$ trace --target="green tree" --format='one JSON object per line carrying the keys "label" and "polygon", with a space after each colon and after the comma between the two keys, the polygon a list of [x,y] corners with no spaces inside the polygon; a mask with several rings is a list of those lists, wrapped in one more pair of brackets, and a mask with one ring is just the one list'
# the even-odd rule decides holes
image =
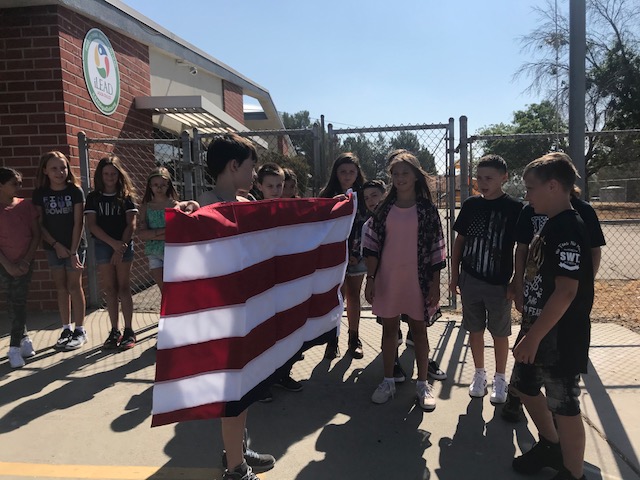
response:
{"label": "green tree", "polygon": [[349,136],[342,141],[338,149],[341,152],[351,152],[357,155],[365,175],[369,179],[382,178],[384,175],[384,159],[389,149],[389,145],[382,134],[378,134],[373,140],[369,139],[365,134],[361,133],[355,136]]}
{"label": "green tree", "polygon": [[[593,131],[626,128],[638,128],[640,81],[638,25],[640,10],[637,0],[586,0],[587,11],[586,100],[586,130]],[[521,39],[523,48],[534,59],[522,65],[514,76],[528,76],[532,80],[527,90],[541,93],[557,105],[559,116],[567,119],[568,92],[569,22],[566,14],[556,9],[556,4],[551,0],[547,0],[544,6],[533,9],[538,18],[538,26]],[[619,165],[634,159],[634,153],[629,154],[628,145],[622,153],[610,137],[590,136],[587,140],[586,160],[588,176],[596,174],[601,168],[611,165]]]}
{"label": "green tree", "polygon": [[561,132],[567,128],[564,123],[558,125],[555,106],[549,101],[544,101],[540,103],[528,105],[526,109],[514,112],[512,123],[508,124],[502,123],[482,128],[478,131],[478,135],[502,135],[506,136],[531,133],[549,133],[549,137],[537,138],[509,138],[490,140],[482,140],[480,143],[482,154],[497,154],[503,157],[507,163],[511,174],[520,174],[525,166],[531,161],[553,150],[566,150],[565,139],[554,136],[553,132],[559,127]]}

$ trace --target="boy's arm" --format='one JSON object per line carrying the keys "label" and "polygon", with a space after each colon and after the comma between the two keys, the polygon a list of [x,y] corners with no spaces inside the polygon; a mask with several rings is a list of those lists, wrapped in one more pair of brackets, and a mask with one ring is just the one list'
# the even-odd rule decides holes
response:
{"label": "boy's arm", "polygon": [[459,294],[460,292],[458,286],[461,259],[465,238],[462,234],[457,234],[453,247],[452,251],[451,260],[451,281],[449,287],[450,291],[455,294]]}
{"label": "boy's arm", "polygon": [[594,280],[599,270],[599,269],[601,261],[601,247],[594,247],[596,248],[591,248],[591,253],[593,268],[593,272]]}
{"label": "boy's arm", "polygon": [[518,243],[515,250],[514,273],[512,281],[508,287],[507,294],[508,298],[513,301],[518,312],[522,313],[523,309],[523,281],[528,251],[528,245],[523,243]]}
{"label": "boy's arm", "polygon": [[568,277],[558,276],[555,280],[555,289],[544,306],[540,315],[536,320],[529,331],[514,348],[513,354],[516,361],[523,363],[530,364],[534,363],[538,347],[541,341],[547,334],[557,323],[567,310],[577,294],[579,281]]}

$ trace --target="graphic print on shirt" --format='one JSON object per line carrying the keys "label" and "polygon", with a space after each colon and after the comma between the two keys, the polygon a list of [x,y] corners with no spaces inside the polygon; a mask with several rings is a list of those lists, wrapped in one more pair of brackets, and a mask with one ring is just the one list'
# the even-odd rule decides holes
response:
{"label": "graphic print on shirt", "polygon": [[542,276],[540,273],[540,268],[544,261],[544,240],[538,233],[534,238],[530,246],[527,258],[524,283],[524,297],[525,303],[523,313],[523,322],[528,328],[540,314],[542,309],[539,304],[543,294]]}
{"label": "graphic print on shirt", "polygon": [[533,227],[533,231],[534,235],[535,235],[539,234],[549,218],[545,215],[539,215],[536,214],[532,215],[531,220]]}
{"label": "graphic print on shirt", "polygon": [[580,260],[581,252],[580,245],[574,241],[568,241],[559,244],[556,253],[559,259],[559,267],[572,272],[580,269]]}
{"label": "graphic print on shirt", "polygon": [[506,230],[505,225],[507,221],[507,216],[501,212],[493,210],[484,210],[476,212],[467,229],[467,241],[465,241],[462,257],[464,263],[468,265],[486,278],[492,278],[499,274],[501,265],[502,255],[502,249]]}
{"label": "graphic print on shirt", "polygon": [[63,194],[61,195],[47,195],[43,196],[43,203],[44,211],[46,215],[50,215],[65,214],[73,213],[74,205],[72,200],[72,196],[68,194]]}

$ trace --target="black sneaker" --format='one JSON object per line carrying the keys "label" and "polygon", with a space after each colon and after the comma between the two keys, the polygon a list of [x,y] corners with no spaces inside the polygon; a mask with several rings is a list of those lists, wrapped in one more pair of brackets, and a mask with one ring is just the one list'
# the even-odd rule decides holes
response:
{"label": "black sneaker", "polygon": [[402,367],[397,361],[394,365],[393,372],[394,383],[401,383],[405,382],[406,378],[406,374]]}
{"label": "black sneaker", "polygon": [[103,345],[103,349],[115,349],[119,346],[122,339],[122,336],[119,330],[114,327],[110,332],[110,333]]}
{"label": "black sneaker", "polygon": [[57,349],[63,350],[71,339],[73,335],[73,333],[70,329],[66,328],[64,328],[60,336],[56,342],[55,347]]}
{"label": "black sneaker", "polygon": [[533,474],[538,472],[544,468],[549,467],[559,471],[563,469],[563,462],[561,450],[559,443],[552,443],[540,435],[540,440],[535,444],[531,450],[513,460],[512,466],[515,471],[522,474]]}
{"label": "black sneaker", "polygon": [[586,480],[586,476],[584,474],[579,478],[574,477],[566,468],[564,468],[555,475],[551,480]]}
{"label": "black sneaker", "polygon": [[443,381],[447,379],[447,374],[441,370],[437,362],[433,360],[429,360],[428,367],[428,376],[435,380],[439,380]]}
{"label": "black sneaker", "polygon": [[299,382],[294,380],[291,376],[287,376],[274,384],[275,387],[279,387],[291,392],[299,392],[303,390],[303,385]]}
{"label": "black sneaker", "polygon": [[87,343],[87,337],[85,331],[79,329],[75,329],[70,340],[69,340],[64,348],[67,351],[75,350],[80,348]]}
{"label": "black sneaker", "polygon": [[338,344],[338,340],[337,337],[328,342],[325,351],[324,358],[331,360],[340,357],[340,352]]}
{"label": "black sneaker", "polygon": [[507,400],[503,406],[501,412],[501,416],[504,420],[512,423],[516,423],[524,419],[524,413],[522,404],[520,399],[508,392],[507,396]]}
{"label": "black sneaker", "polygon": [[119,345],[120,349],[124,350],[133,348],[136,344],[136,338],[135,333],[133,329],[126,327],[123,333],[122,339]]}
{"label": "black sneaker", "polygon": [[[272,455],[266,454],[260,454],[246,447],[244,454],[244,458],[245,460],[244,465],[248,466],[254,473],[263,473],[272,469],[275,464],[275,459]],[[222,460],[223,467],[226,469],[227,465],[226,453],[223,449]],[[233,470],[237,472],[242,465]],[[243,477],[236,477],[239,478],[245,478]],[[235,477],[229,477],[232,478],[237,478]]]}
{"label": "black sneaker", "polygon": [[363,356],[363,351],[362,344],[358,336],[357,332],[349,331],[348,353],[355,359],[362,359],[364,355]]}
{"label": "black sneaker", "polygon": [[225,469],[225,472],[223,476],[223,480],[259,480],[259,477],[256,476],[252,468],[245,462],[231,471]]}

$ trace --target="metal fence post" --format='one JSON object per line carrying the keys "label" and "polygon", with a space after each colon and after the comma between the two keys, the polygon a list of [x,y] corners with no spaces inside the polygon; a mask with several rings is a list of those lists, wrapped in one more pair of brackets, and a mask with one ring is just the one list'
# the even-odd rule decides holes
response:
{"label": "metal fence post", "polygon": [[205,177],[200,155],[200,151],[201,139],[198,130],[194,127],[192,134],[190,152],[191,156],[190,161],[194,165],[195,171],[194,198],[196,201],[205,189]]}
{"label": "metal fence post", "polygon": [[319,191],[319,187],[320,175],[322,165],[321,156],[319,124],[315,123],[312,128],[313,132],[313,155],[314,161],[313,184],[313,188],[312,190],[313,196],[317,196]]}
{"label": "metal fence post", "polygon": [[195,199],[195,195],[193,181],[193,165],[191,153],[191,140],[188,131],[183,131],[180,138],[182,153],[182,159],[183,181],[184,185],[183,200],[191,200]]}
{"label": "metal fence post", "polygon": [[333,125],[330,123],[327,128],[328,130],[328,142],[329,146],[328,151],[327,167],[325,169],[325,176],[328,169],[328,165],[332,165],[334,159],[335,137],[333,131]]}
{"label": "metal fence post", "polygon": [[[449,244],[449,252],[451,254],[455,238],[455,233],[452,227],[455,220],[455,209],[456,207],[455,196],[455,131],[454,119],[452,116],[449,120],[448,129],[448,145],[449,167],[449,186],[450,194],[453,198],[450,197],[449,206],[449,223],[451,228],[449,230],[450,235]],[[455,294],[450,293],[450,305],[456,308],[457,306],[457,298]],[[451,268],[449,268],[449,273],[451,273]]]}
{"label": "metal fence post", "polygon": [[460,132],[459,152],[460,156],[459,162],[460,182],[460,206],[465,199],[469,197],[469,181],[468,158],[468,118],[464,115],[459,118]]}
{"label": "metal fence post", "polygon": [[[87,254],[86,258],[88,290],[88,298],[87,307],[96,308],[100,306],[100,300],[98,292],[98,275],[96,261],[95,263],[94,244],[93,239],[89,232],[85,231],[87,236],[88,244]],[[77,136],[78,138],[79,157],[81,176],[81,185],[86,197],[91,190],[90,174],[89,153],[88,147],[89,141],[84,132],[79,132]]]}

